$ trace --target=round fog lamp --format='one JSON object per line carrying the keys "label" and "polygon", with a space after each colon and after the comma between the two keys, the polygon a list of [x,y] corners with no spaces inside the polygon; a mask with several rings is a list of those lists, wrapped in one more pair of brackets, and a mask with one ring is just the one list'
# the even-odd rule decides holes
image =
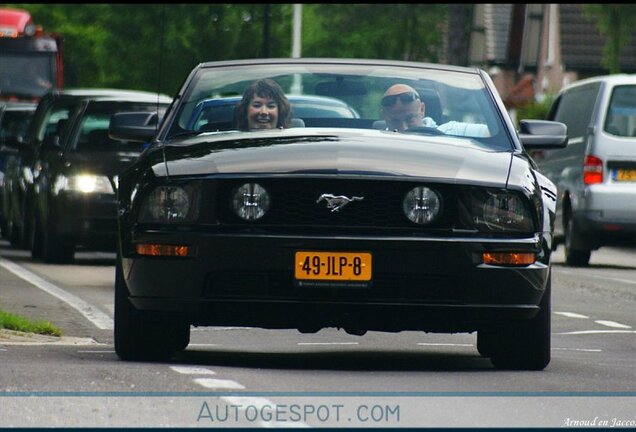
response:
{"label": "round fog lamp", "polygon": [[248,221],[254,221],[260,219],[266,214],[270,207],[270,197],[266,189],[256,183],[247,183],[235,189],[232,198],[232,204],[235,214],[242,219]]}
{"label": "round fog lamp", "polygon": [[415,223],[422,225],[427,224],[436,219],[439,214],[441,207],[441,201],[439,195],[433,190],[427,187],[419,186],[414,188],[406,194],[403,203],[403,210],[408,219]]}

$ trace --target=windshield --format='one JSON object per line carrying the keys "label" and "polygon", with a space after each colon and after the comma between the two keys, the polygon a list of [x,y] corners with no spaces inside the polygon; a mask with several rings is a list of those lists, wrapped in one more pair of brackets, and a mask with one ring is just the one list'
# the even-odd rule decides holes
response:
{"label": "windshield", "polygon": [[140,152],[146,147],[144,143],[128,141],[118,141],[110,138],[108,132],[111,118],[114,113],[123,111],[146,112],[150,112],[157,111],[160,117],[164,115],[167,108],[167,104],[132,102],[92,102],[85,111],[80,121],[78,130],[75,132],[73,142],[71,146],[74,151],[79,152]]}
{"label": "windshield", "polygon": [[446,135],[468,137],[494,148],[510,148],[509,137],[505,136],[497,108],[481,77],[477,73],[429,68],[411,68],[380,65],[308,64],[267,64],[255,66],[215,67],[211,64],[200,67],[186,90],[167,133],[167,138],[194,133],[245,130],[240,123],[239,105],[248,88],[258,81],[271,79],[279,86],[290,106],[290,121],[286,124],[280,123],[277,127],[336,128],[356,128],[385,130],[429,135],[442,133]]}
{"label": "windshield", "polygon": [[55,78],[55,53],[14,53],[0,52],[0,96],[42,97],[49,89],[54,88]]}
{"label": "windshield", "polygon": [[29,110],[7,110],[2,114],[0,116],[0,144],[14,144],[23,142],[26,135],[29,124],[34,113],[34,109]]}
{"label": "windshield", "polygon": [[622,85],[614,88],[608,109],[604,130],[609,133],[621,137],[636,137],[636,86],[632,85]]}

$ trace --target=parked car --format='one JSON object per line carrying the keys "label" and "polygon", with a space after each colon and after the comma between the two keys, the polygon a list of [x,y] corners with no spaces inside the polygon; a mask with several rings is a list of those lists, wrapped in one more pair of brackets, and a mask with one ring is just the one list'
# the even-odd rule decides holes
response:
{"label": "parked car", "polygon": [[569,145],[564,149],[541,151],[533,155],[539,167],[558,187],[557,216],[555,227],[555,246],[563,242],[566,262],[570,266],[588,266],[592,251],[607,245],[621,245],[636,246],[636,74],[628,74],[596,77],[579,81],[561,90],[550,109],[547,118],[564,123],[568,126]]}
{"label": "parked car", "polygon": [[3,237],[7,237],[6,219],[7,205],[4,200],[5,194],[4,195],[5,173],[8,159],[10,155],[16,155],[23,142],[30,122],[32,118],[37,105],[29,102],[4,102],[0,107],[0,228]]}
{"label": "parked car", "polygon": [[31,219],[32,235],[31,250],[33,258],[49,262],[71,262],[76,250],[80,246],[83,250],[116,251],[116,198],[118,174],[135,160],[144,148],[144,144],[137,142],[120,143],[109,138],[108,131],[111,115],[120,111],[157,112],[160,118],[171,102],[171,98],[153,93],[121,92],[117,95],[81,97],[70,109],[68,118],[61,134],[45,138],[33,162],[38,172],[33,181],[32,205],[27,206],[27,217]]}
{"label": "parked car", "polygon": [[[518,134],[489,76],[480,69],[395,61],[326,59],[264,59],[204,63],[196,67],[179,91],[156,136],[134,125],[137,113],[119,113],[111,120],[110,135],[119,139],[152,140],[149,148],[119,176],[119,240],[115,287],[115,351],[123,360],[162,359],[188,347],[191,326],[249,326],[273,329],[290,328],[310,333],[333,326],[359,336],[370,331],[477,332],[477,349],[499,368],[542,369],[550,362],[550,325],[551,253],[556,187],[536,169],[525,149],[563,147],[567,142],[565,124],[545,121],[522,121]],[[337,98],[354,108],[359,118],[302,118],[307,127],[282,128],[253,131],[195,131],[192,125],[194,108],[212,96],[240,92],[261,77],[275,80],[288,95],[296,78],[302,81],[303,95]],[[395,83],[408,83],[420,92],[429,90],[437,95],[444,121],[475,122],[488,130],[487,136],[473,137],[446,134],[428,126],[400,132],[374,129],[385,90]]]}

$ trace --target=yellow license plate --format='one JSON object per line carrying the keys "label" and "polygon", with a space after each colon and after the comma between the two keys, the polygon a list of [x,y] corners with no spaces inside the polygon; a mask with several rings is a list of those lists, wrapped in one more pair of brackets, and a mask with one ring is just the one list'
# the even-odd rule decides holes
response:
{"label": "yellow license plate", "polygon": [[636,182],[636,169],[617,169],[616,172],[615,181]]}
{"label": "yellow license plate", "polygon": [[295,253],[295,278],[299,280],[349,281],[370,281],[372,274],[372,257],[371,253],[359,252],[323,252],[304,251]]}

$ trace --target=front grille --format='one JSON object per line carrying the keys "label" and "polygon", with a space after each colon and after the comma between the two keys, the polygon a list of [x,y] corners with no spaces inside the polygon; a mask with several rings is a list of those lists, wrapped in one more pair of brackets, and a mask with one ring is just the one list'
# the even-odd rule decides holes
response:
{"label": "front grille", "polygon": [[[269,178],[255,180],[270,192],[271,200],[271,211],[256,225],[334,227],[362,227],[409,228],[422,227],[409,221],[403,213],[402,206],[404,196],[414,187],[425,183],[374,180],[330,179]],[[426,228],[452,228],[456,215],[456,197],[452,185],[436,184],[428,186],[437,190],[442,196],[442,216],[437,220]],[[241,179],[224,181],[219,191],[219,221],[223,224],[255,224],[243,221],[234,215],[231,209],[231,197],[234,189],[249,180]],[[350,198],[363,196],[363,200],[352,201],[337,211],[328,208],[326,200],[316,202],[323,194],[342,195]]]}

